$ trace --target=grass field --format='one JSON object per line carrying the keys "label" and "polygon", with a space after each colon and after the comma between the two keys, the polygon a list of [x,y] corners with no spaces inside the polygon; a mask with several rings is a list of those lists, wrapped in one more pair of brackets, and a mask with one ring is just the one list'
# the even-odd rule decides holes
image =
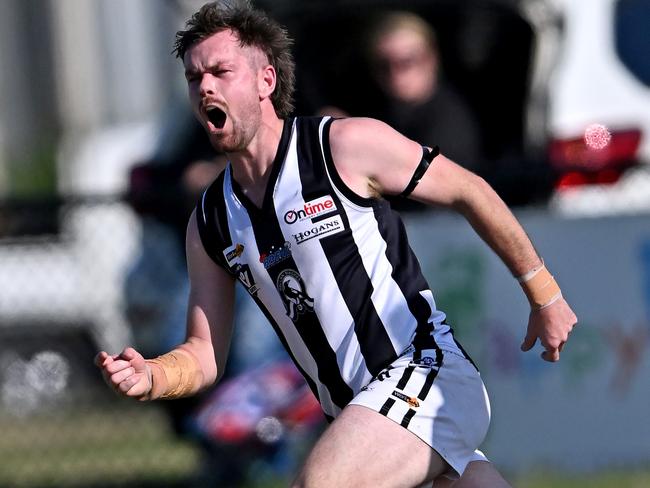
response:
{"label": "grass field", "polygon": [[[201,464],[200,452],[193,444],[178,440],[171,431],[164,413],[151,406],[118,404],[114,408],[102,410],[86,408],[54,414],[23,417],[0,414],[0,488],[65,488],[84,487],[105,488],[202,487],[196,480]],[[509,480],[519,488],[650,488],[650,467],[629,472],[612,472],[577,478],[542,472],[524,475],[508,476]],[[278,488],[287,485],[287,480],[276,480],[250,484],[247,488]]]}
{"label": "grass field", "polygon": [[110,411],[92,410],[69,411],[62,415],[41,415],[27,418],[0,416],[0,487],[55,487],[98,486],[105,484],[120,486],[136,485],[143,480],[151,481],[153,486],[171,485],[177,480],[185,480],[198,470],[199,451],[189,443],[181,442],[174,437],[162,412],[149,408],[124,409],[122,405]]}
{"label": "grass field", "polygon": [[541,473],[509,478],[515,487],[520,488],[646,488],[650,487],[650,469],[629,472],[615,472],[601,473],[597,475],[578,477],[562,476],[558,475]]}

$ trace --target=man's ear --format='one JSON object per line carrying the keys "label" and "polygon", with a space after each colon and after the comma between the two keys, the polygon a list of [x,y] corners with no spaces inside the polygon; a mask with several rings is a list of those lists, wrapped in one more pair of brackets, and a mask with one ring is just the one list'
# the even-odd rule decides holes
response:
{"label": "man's ear", "polygon": [[260,100],[265,98],[269,98],[275,89],[276,85],[277,78],[275,70],[272,65],[267,65],[258,72],[258,89]]}

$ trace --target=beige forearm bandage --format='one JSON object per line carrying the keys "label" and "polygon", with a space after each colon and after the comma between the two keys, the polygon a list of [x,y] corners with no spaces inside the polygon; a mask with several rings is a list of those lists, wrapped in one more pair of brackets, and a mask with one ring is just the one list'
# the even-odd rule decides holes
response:
{"label": "beige forearm bandage", "polygon": [[538,310],[550,305],[556,301],[562,296],[560,288],[554,278],[547,269],[543,263],[542,266],[522,276],[517,278],[525,293],[533,309]]}
{"label": "beige forearm bandage", "polygon": [[173,399],[188,396],[196,392],[201,388],[203,379],[203,374],[198,361],[190,352],[180,349],[175,349],[154,359],[146,360],[151,369],[152,377],[152,388],[150,392],[149,399],[153,400],[158,399]]}

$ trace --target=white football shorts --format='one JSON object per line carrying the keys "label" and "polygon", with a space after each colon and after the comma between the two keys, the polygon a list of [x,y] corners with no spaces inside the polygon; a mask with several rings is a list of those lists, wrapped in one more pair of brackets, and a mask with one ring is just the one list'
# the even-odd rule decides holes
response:
{"label": "white football shorts", "polygon": [[434,350],[422,351],[415,360],[412,346],[401,356],[369,383],[350,403],[367,407],[380,413],[411,431],[440,454],[454,471],[444,474],[452,479],[460,477],[470,461],[487,461],[486,457],[478,448],[485,438],[490,420],[490,407],[488,395],[479,373],[474,364],[459,353],[447,351],[438,356]]}

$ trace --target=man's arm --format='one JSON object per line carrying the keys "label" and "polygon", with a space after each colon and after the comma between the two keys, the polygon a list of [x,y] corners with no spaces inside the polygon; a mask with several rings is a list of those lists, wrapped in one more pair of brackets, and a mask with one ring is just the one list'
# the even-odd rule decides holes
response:
{"label": "man's arm", "polygon": [[209,386],[222,376],[227,358],[232,332],[234,293],[234,279],[223,269],[215,264],[206,253],[201,242],[194,212],[189,221],[186,239],[187,262],[190,281],[190,290],[188,306],[186,341],[168,353],[152,360],[146,360],[134,348],[127,348],[118,355],[110,355],[103,351],[98,354],[95,361],[107,383],[122,395],[143,400],[189,396]]}
{"label": "man's arm", "polygon": [[[412,198],[428,204],[442,206],[453,209],[464,216],[483,240],[494,250],[515,277],[530,276],[540,269],[544,272],[543,263],[525,232],[503,201],[483,179],[459,166],[442,155],[438,155],[411,194]],[[384,194],[399,194],[406,188],[422,156],[421,146],[398,133],[385,124],[372,119],[346,119],[332,122],[330,144],[335,165],[345,183],[353,190],[362,196],[368,197],[377,192]],[[549,361],[557,361],[562,348],[576,322],[576,317],[562,296],[553,296],[553,303],[544,303],[531,309],[527,334],[522,345],[523,350],[530,350],[538,338],[545,349],[542,357]]]}

